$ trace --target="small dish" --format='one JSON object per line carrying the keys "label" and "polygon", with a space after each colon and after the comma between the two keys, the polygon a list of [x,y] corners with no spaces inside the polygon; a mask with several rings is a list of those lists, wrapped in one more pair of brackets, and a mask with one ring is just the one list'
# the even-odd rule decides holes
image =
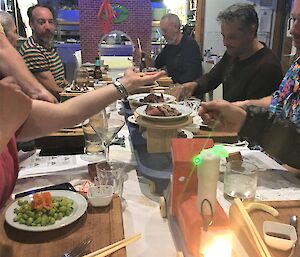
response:
{"label": "small dish", "polygon": [[272,248],[281,250],[286,251],[292,248],[292,247],[295,243],[297,240],[297,234],[295,229],[292,225],[276,222],[268,221],[264,221],[263,226],[264,241]]}
{"label": "small dish", "polygon": [[87,196],[88,200],[92,206],[97,207],[103,207],[109,205],[112,199],[113,193],[113,186],[111,185],[100,185],[98,186],[93,186],[88,189]]}

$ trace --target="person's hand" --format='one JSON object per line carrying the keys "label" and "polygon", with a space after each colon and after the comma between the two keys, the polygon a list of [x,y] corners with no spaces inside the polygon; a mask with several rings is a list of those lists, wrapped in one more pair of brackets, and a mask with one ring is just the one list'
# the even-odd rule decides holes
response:
{"label": "person's hand", "polygon": [[199,114],[202,118],[205,123],[214,130],[226,132],[239,132],[246,119],[246,111],[241,108],[223,100],[215,100],[217,101],[206,102],[202,102],[198,110]]}
{"label": "person's hand", "polygon": [[194,92],[190,90],[189,87],[184,86],[184,84],[173,84],[175,85],[170,85],[168,91],[167,90],[168,94],[169,94],[175,97],[177,101],[181,101],[192,96],[192,92]]}
{"label": "person's hand", "polygon": [[36,94],[32,95],[32,97],[33,99],[46,101],[52,103],[58,103],[58,102],[57,98],[48,91],[45,89],[46,90],[42,90]]}
{"label": "person's hand", "polygon": [[132,68],[125,70],[124,76],[120,79],[120,83],[122,83],[128,92],[129,92],[141,86],[152,84],[159,78],[166,75],[165,71],[151,72],[149,72],[143,73],[142,77],[139,73],[136,73]]}

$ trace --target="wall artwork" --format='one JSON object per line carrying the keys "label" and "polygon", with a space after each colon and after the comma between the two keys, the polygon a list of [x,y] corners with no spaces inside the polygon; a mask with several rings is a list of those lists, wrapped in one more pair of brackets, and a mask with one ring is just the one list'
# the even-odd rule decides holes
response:
{"label": "wall artwork", "polygon": [[126,7],[119,4],[112,4],[112,7],[115,12],[116,16],[116,18],[112,21],[116,24],[119,24],[127,20],[129,15],[129,12],[127,8]]}

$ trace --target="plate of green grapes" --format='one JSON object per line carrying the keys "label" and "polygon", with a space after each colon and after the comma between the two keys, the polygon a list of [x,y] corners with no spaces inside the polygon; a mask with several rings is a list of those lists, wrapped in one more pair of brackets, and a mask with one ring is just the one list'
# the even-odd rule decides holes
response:
{"label": "plate of green grapes", "polygon": [[53,190],[29,195],[18,199],[9,206],[5,214],[5,219],[8,224],[15,228],[26,231],[38,232],[54,230],[69,225],[81,217],[87,211],[87,200],[80,194],[75,192],[64,190]]}

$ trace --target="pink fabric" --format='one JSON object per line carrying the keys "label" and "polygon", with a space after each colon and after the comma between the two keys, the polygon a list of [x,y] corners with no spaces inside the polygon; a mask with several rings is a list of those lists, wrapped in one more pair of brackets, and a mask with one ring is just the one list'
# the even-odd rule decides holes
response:
{"label": "pink fabric", "polygon": [[3,150],[0,155],[0,208],[3,207],[4,203],[8,200],[14,188],[17,178],[19,169],[18,160],[18,155],[15,136],[14,136]]}

